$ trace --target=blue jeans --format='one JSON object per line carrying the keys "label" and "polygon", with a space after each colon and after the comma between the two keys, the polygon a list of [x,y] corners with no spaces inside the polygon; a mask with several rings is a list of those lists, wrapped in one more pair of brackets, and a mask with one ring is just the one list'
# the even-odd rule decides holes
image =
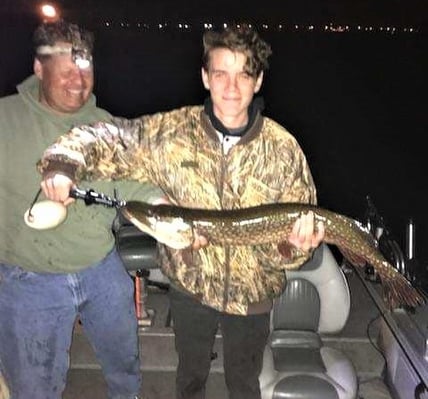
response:
{"label": "blue jeans", "polygon": [[3,364],[3,369],[13,399],[60,399],[64,390],[69,363],[69,354],[73,328],[77,315],[101,365],[108,388],[109,398],[122,399],[134,398],[138,394],[141,382],[138,345],[137,323],[133,298],[134,287],[131,278],[123,266],[117,253],[113,251],[103,260],[80,272],[71,274],[54,274],[29,272],[17,267],[0,263],[0,358]]}

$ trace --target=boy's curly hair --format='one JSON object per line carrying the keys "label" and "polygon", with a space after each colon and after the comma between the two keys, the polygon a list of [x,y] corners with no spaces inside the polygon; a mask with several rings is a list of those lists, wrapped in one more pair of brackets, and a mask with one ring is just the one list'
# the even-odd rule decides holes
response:
{"label": "boy's curly hair", "polygon": [[250,75],[254,77],[259,76],[261,72],[267,70],[269,66],[268,58],[272,53],[270,45],[260,38],[259,34],[252,28],[248,25],[243,24],[229,27],[221,31],[210,30],[205,32],[203,36],[203,45],[204,49],[202,61],[203,68],[208,72],[211,51],[218,48],[225,48],[235,52],[243,52],[247,57],[245,71]]}

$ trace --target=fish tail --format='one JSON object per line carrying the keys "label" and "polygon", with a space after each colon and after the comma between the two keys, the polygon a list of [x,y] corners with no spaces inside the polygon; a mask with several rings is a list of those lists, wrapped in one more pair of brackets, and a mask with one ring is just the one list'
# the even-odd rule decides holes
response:
{"label": "fish tail", "polygon": [[387,278],[381,279],[383,288],[384,298],[391,310],[396,308],[402,305],[406,305],[410,307],[415,307],[422,305],[426,303],[426,298],[414,287],[411,284],[402,274],[398,273],[392,278]]}

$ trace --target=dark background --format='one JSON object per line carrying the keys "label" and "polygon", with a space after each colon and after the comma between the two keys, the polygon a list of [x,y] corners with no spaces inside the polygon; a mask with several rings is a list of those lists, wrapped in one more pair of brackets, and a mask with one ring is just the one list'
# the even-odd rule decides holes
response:
{"label": "dark background", "polygon": [[[426,107],[428,67],[426,17],[428,9],[424,1],[301,1],[293,7],[284,5],[285,1],[211,2],[198,1],[174,2],[168,0],[115,2],[89,0],[59,1],[63,8],[64,17],[83,24],[95,33],[96,94],[99,104],[114,114],[131,117],[184,105],[201,103],[206,95],[200,81],[200,70],[202,23],[207,20],[217,26],[223,22],[248,21],[255,24],[263,37],[271,44],[273,52],[262,90],[266,105],[265,114],[275,119],[295,135],[306,153],[317,185],[320,205],[363,221],[369,195],[400,245],[405,251],[406,225],[411,218],[416,224],[416,255],[423,268],[428,260],[428,226],[426,168]],[[40,19],[34,9],[37,2],[3,0],[0,10],[0,96],[13,93],[16,85],[32,72],[31,34]],[[329,26],[351,26],[347,32],[325,32],[322,27]],[[179,22],[189,23],[190,29],[178,29]],[[371,32],[356,29],[357,25],[374,28]],[[159,30],[158,24],[167,22],[167,26]],[[396,27],[394,35],[385,27]],[[314,30],[301,28],[314,24]],[[282,31],[278,30],[278,24],[284,24]]]}

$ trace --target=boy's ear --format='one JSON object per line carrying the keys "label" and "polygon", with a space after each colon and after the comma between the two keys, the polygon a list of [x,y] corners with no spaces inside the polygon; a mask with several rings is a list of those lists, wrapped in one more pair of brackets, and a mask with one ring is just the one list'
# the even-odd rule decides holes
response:
{"label": "boy's ear", "polygon": [[205,89],[209,90],[210,89],[209,84],[208,72],[202,67],[201,69],[201,73],[203,84],[205,88]]}
{"label": "boy's ear", "polygon": [[254,93],[257,93],[260,89],[263,81],[263,77],[264,75],[263,70],[259,75],[256,80],[256,84],[254,89]]}

